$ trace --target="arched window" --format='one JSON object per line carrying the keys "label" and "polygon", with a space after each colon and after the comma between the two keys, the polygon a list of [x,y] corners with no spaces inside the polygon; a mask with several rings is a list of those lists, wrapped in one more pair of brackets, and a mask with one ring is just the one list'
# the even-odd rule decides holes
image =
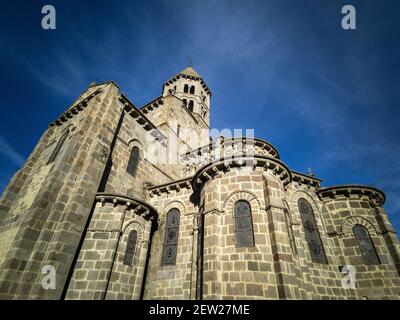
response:
{"label": "arched window", "polygon": [[131,230],[128,236],[125,253],[123,261],[124,266],[125,265],[132,266],[133,264],[133,260],[135,252],[137,240],[137,231],[135,230]]}
{"label": "arched window", "polygon": [[190,94],[194,94],[195,92],[195,86],[191,86],[190,90]]}
{"label": "arched window", "polygon": [[65,132],[64,132],[57,143],[57,144],[54,149],[49,159],[47,164],[53,163],[59,153],[65,141],[69,134],[69,130]]}
{"label": "arched window", "polygon": [[188,93],[189,92],[189,88],[187,84],[185,84],[184,87],[184,93]]}
{"label": "arched window", "polygon": [[193,100],[190,100],[189,103],[188,108],[192,113],[194,108],[194,104]]}
{"label": "arched window", "polygon": [[127,171],[130,175],[135,176],[136,174],[137,169],[139,160],[140,152],[139,148],[136,146],[134,146],[131,151],[131,152],[128,164]]}
{"label": "arched window", "polygon": [[234,209],[235,231],[235,239],[236,247],[254,247],[254,239],[252,217],[251,206],[246,200],[240,200],[235,203]]}
{"label": "arched window", "polygon": [[375,248],[368,231],[364,226],[357,224],[353,226],[353,233],[358,243],[364,262],[367,265],[375,265],[380,263]]}
{"label": "arched window", "polygon": [[327,264],[327,260],[325,252],[313,211],[311,204],[304,198],[300,198],[298,201],[298,206],[304,230],[305,236],[309,249],[310,254],[313,262],[323,264]]}
{"label": "arched window", "polygon": [[187,106],[187,99],[183,99],[183,102],[184,106]]}
{"label": "arched window", "polygon": [[173,208],[167,213],[166,220],[165,234],[163,252],[161,265],[175,265],[176,261],[177,250],[179,230],[180,212],[177,208]]}

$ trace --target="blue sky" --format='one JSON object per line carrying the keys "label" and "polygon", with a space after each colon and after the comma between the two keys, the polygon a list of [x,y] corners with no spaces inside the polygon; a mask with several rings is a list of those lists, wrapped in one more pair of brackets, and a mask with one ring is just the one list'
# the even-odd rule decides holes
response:
{"label": "blue sky", "polygon": [[[386,208],[396,229],[400,231],[400,132],[399,119],[400,29],[400,3],[396,1],[349,0],[345,1],[280,0],[272,1],[205,1],[76,1],[31,1],[8,1],[0,8],[0,83],[1,93],[0,144],[0,191],[30,153],[48,124],[55,118],[93,81],[115,80],[136,105],[140,106],[161,94],[161,84],[171,76],[187,66],[187,55],[192,57],[194,67],[203,77],[212,91],[211,125],[215,128],[254,128],[256,136],[272,143],[277,147],[283,160],[294,170],[306,172],[309,166],[325,186],[348,183],[371,184],[384,190],[387,196]],[[341,28],[341,7],[346,4],[353,4],[357,11],[357,31],[346,31]],[[41,7],[46,4],[55,5],[57,12],[57,29],[52,31],[41,30]]]}

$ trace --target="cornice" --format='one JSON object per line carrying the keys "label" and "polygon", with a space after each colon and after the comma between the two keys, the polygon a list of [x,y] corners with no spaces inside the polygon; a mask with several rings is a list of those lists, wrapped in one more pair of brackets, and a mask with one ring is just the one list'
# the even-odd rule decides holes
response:
{"label": "cornice", "polygon": [[320,188],[320,184],[322,180],[317,178],[313,176],[311,176],[298,172],[292,170],[293,180],[295,182],[312,187],[319,188]]}
{"label": "cornice", "polygon": [[138,110],[142,111],[145,114],[156,109],[160,107],[164,104],[164,97],[162,96],[160,96],[148,103],[143,106]]}
{"label": "cornice", "polygon": [[352,185],[343,185],[333,186],[321,189],[317,191],[317,195],[318,195],[320,199],[329,198],[335,199],[339,195],[349,197],[352,195],[356,195],[360,197],[365,196],[369,197],[371,201],[379,205],[383,205],[386,198],[384,192],[374,187],[363,185]]}
{"label": "cornice", "polygon": [[[64,112],[55,120],[49,124],[49,128],[50,127],[57,125],[61,125],[65,122],[72,118],[85,108],[86,108],[90,100],[91,100],[96,96],[102,92],[103,92],[102,88],[99,88],[96,90],[81,101],[77,102],[79,99],[84,93]],[[86,89],[85,92],[87,91]]]}
{"label": "cornice", "polygon": [[179,73],[164,83],[164,87],[167,84],[171,84],[175,82],[182,77],[182,78],[187,79],[195,80],[199,80],[203,88],[206,92],[208,94],[211,96],[212,94],[210,90],[204,81],[201,77],[197,77],[192,75],[182,74],[184,73]]}
{"label": "cornice", "polygon": [[206,182],[212,179],[216,175],[221,172],[228,172],[232,169],[230,168],[241,167],[251,163],[252,168],[261,167],[266,171],[272,171],[282,182],[285,187],[292,182],[292,174],[288,166],[278,159],[271,157],[255,155],[251,157],[237,157],[221,159],[208,164],[199,169],[191,180],[192,187],[195,192],[199,192]]}
{"label": "cornice", "polygon": [[150,197],[154,197],[156,195],[160,195],[163,193],[169,193],[173,190],[177,191],[178,192],[182,189],[191,189],[192,186],[190,182],[192,178],[193,177],[189,177],[187,178],[160,185],[151,187],[152,188],[148,188],[148,192]]}
{"label": "cornice", "polygon": [[198,156],[209,153],[219,148],[222,149],[232,146],[236,144],[241,144],[242,146],[251,145],[256,147],[260,147],[265,150],[269,153],[275,158],[279,159],[280,157],[278,152],[274,146],[268,142],[264,140],[256,138],[250,138],[246,137],[240,138],[231,138],[227,139],[222,137],[219,137],[216,142],[209,143],[209,144],[185,153],[180,157],[184,160],[189,160]]}
{"label": "cornice", "polygon": [[125,111],[133,118],[134,118],[137,123],[142,126],[145,130],[150,132],[152,136],[162,143],[165,143],[166,139],[166,138],[161,132],[135,105],[122,93],[121,92],[118,96],[118,100],[122,103],[123,106]]}
{"label": "cornice", "polygon": [[157,219],[157,212],[155,208],[149,204],[142,200],[131,197],[124,195],[113,193],[101,192],[96,194],[95,201],[99,202],[103,205],[106,203],[112,203],[114,206],[119,205],[124,205],[128,209],[133,210],[134,213],[141,216],[147,220],[152,220]]}

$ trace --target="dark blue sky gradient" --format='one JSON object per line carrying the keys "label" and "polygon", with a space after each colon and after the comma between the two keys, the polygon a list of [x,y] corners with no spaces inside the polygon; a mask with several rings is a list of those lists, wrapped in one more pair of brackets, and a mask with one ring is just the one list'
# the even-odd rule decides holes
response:
{"label": "dark blue sky gradient", "polygon": [[[373,185],[384,190],[387,196],[386,208],[396,229],[400,231],[400,151],[399,147],[400,127],[399,95],[400,53],[400,1],[368,1],[323,1],[307,0],[277,1],[172,1],[9,1],[2,3],[0,11],[0,86],[1,90],[0,147],[0,191],[32,150],[48,124],[73,102],[91,81],[115,80],[136,105],[140,106],[161,94],[162,83],[187,65],[187,55],[192,57],[194,67],[203,77],[213,92],[211,122],[213,128],[254,128],[256,136],[276,145],[282,158],[292,169],[306,172],[309,166],[317,176],[323,179],[323,186],[347,183],[357,183]],[[357,31],[344,31],[341,27],[341,7],[350,3],[357,8]],[[52,3],[57,9],[57,28],[54,32],[41,29],[41,7]]]}

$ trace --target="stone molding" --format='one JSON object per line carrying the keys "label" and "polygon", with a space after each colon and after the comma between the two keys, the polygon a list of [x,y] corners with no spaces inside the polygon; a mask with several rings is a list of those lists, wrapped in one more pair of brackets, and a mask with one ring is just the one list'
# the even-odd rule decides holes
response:
{"label": "stone molding", "polygon": [[335,199],[339,195],[343,196],[348,197],[355,195],[359,197],[366,196],[375,204],[382,206],[384,203],[386,198],[384,193],[380,190],[374,187],[363,185],[339,185],[337,186],[333,186],[321,189],[317,191],[317,195],[318,195],[320,199],[328,198]]}
{"label": "stone molding", "polygon": [[367,219],[363,217],[359,216],[353,216],[346,218],[343,222],[341,226],[341,234],[339,235],[353,235],[353,230],[352,232],[353,227],[355,224],[359,224],[365,227],[372,236],[377,236],[378,234],[377,230],[373,223],[372,223]]}
{"label": "stone molding", "polygon": [[65,122],[72,118],[85,108],[86,108],[90,100],[92,100],[94,97],[103,92],[103,88],[99,88],[92,93],[87,97],[78,103],[75,102],[72,106],[71,106],[57,118],[57,119],[50,123],[49,127],[51,127],[57,125],[61,125]]}
{"label": "stone molding", "polygon": [[128,209],[133,210],[133,213],[141,216],[147,220],[152,220],[157,219],[157,212],[155,208],[149,204],[141,200],[133,198],[128,196],[116,194],[108,193],[97,193],[95,200],[96,202],[100,202],[103,207],[105,203],[111,203],[114,205],[112,206],[123,205]]}
{"label": "stone molding", "polygon": [[235,203],[240,200],[244,200],[248,202],[249,202],[253,212],[256,210],[261,210],[262,208],[261,203],[257,196],[252,192],[248,190],[238,190],[229,194],[226,198],[223,204],[224,211],[227,212],[231,212],[233,209]]}
{"label": "stone molding", "polygon": [[167,139],[155,125],[146,117],[144,113],[137,108],[123,93],[120,93],[117,98],[122,104],[125,111],[141,126],[147,131],[149,131],[152,136],[158,141],[165,145],[165,140]]}
{"label": "stone molding", "polygon": [[191,180],[192,187],[195,193],[197,193],[201,190],[205,183],[212,179],[215,176],[220,173],[229,172],[233,168],[245,166],[246,164],[250,164],[253,170],[257,167],[262,167],[266,171],[270,170],[281,180],[284,186],[286,186],[293,181],[290,169],[281,161],[272,157],[260,156],[255,156],[253,157],[239,157],[223,159],[208,164],[199,169]]}
{"label": "stone molding", "polygon": [[164,83],[163,89],[166,84],[171,84],[175,82],[182,77],[182,78],[195,80],[199,80],[203,88],[206,92],[208,94],[211,96],[211,92],[210,90],[202,78],[200,77],[189,75],[183,73],[179,73]]}
{"label": "stone molding", "polygon": [[140,110],[145,114],[154,110],[164,105],[164,98],[165,97],[161,96],[157,98],[141,107]]}
{"label": "stone molding", "polygon": [[188,162],[195,160],[200,157],[205,157],[203,156],[209,155],[210,161],[218,160],[210,156],[217,150],[223,153],[235,147],[241,146],[242,148],[238,154],[246,154],[246,151],[248,151],[248,147],[252,147],[255,149],[251,151],[254,155],[257,154],[263,156],[262,151],[266,151],[271,156],[278,159],[280,158],[278,152],[273,145],[264,140],[256,138],[231,138],[227,139],[220,137],[217,141],[201,147],[181,155],[181,160]]}
{"label": "stone molding", "polygon": [[311,187],[320,188],[320,184],[322,180],[312,176],[303,174],[295,171],[292,171],[293,178],[293,182],[296,182],[302,185],[306,185],[309,189]]}
{"label": "stone molding", "polygon": [[187,178],[160,185],[149,188],[148,189],[149,196],[152,197],[155,195],[159,196],[163,193],[169,193],[173,190],[177,190],[175,191],[180,193],[181,189],[190,189],[192,186],[190,182],[191,178],[193,177],[189,177]]}

